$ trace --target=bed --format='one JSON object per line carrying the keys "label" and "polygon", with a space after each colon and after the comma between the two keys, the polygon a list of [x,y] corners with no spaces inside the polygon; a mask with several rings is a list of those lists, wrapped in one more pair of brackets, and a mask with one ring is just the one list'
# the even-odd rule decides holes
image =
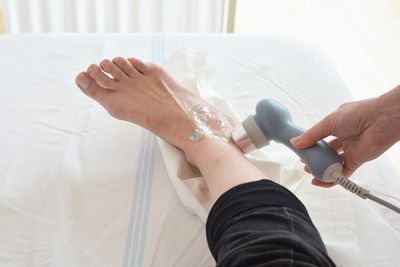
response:
{"label": "bed", "polygon": [[[174,57],[177,51],[196,51],[187,65],[189,70],[199,68],[196,58],[207,58],[207,67],[193,77],[206,83],[203,94],[241,120],[254,112],[255,104],[262,98],[273,98],[287,105],[297,123],[307,128],[344,102],[352,101],[352,97],[332,64],[320,50],[308,44],[275,36],[255,36],[204,34],[30,35],[0,35],[0,266],[215,266],[206,243],[204,224],[210,204],[201,194],[205,189],[201,179],[182,159],[181,153],[145,130],[132,124],[111,118],[103,108],[80,92],[73,83],[75,75],[92,63],[116,56],[133,56],[163,65],[177,77],[185,68],[174,69],[178,58],[185,62],[185,56]],[[327,247],[329,253],[338,266],[400,266],[400,221],[397,215],[368,201],[359,199],[337,187],[328,190],[310,186],[311,177],[303,172],[298,158],[285,148],[274,143],[250,157],[270,176],[293,191],[305,204]],[[384,156],[367,164],[354,174],[354,178],[358,183],[382,194],[396,196],[400,190],[400,177]]]}

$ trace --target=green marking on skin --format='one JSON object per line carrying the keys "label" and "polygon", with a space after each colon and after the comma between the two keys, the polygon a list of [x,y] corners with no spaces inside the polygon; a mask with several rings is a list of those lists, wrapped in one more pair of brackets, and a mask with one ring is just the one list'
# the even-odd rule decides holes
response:
{"label": "green marking on skin", "polygon": [[196,129],[192,131],[189,135],[189,139],[193,142],[197,142],[202,138],[203,134],[200,130]]}

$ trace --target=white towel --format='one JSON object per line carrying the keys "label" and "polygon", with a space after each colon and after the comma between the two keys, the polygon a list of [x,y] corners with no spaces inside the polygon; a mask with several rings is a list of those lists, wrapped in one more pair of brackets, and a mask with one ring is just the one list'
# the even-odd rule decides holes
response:
{"label": "white towel", "polygon": [[[338,186],[330,189],[318,188],[310,184],[312,177],[304,172],[302,164],[297,164],[287,168],[272,160],[274,155],[266,155],[265,151],[254,151],[248,156],[251,161],[263,171],[268,178],[283,185],[296,194],[306,206],[327,247],[328,253],[339,266],[363,266],[367,264],[374,264],[375,260],[384,266],[392,266],[400,261],[399,246],[400,236],[367,202],[356,197]],[[225,114],[238,121],[238,117],[235,112],[233,107],[213,90],[209,83],[214,70],[212,57],[201,51],[186,50],[175,51],[164,63],[164,67],[183,84],[188,88],[195,90]],[[165,141],[157,139],[164,159],[169,176],[179,198],[188,211],[197,215],[204,223],[212,205],[210,201],[207,187],[202,177],[187,164],[182,153],[178,150],[168,145]],[[366,260],[362,255],[366,253],[377,253],[376,257],[372,256]],[[385,239],[385,244],[371,245],[378,239]],[[383,261],[380,254],[391,255]],[[288,149],[287,153],[291,153]]]}

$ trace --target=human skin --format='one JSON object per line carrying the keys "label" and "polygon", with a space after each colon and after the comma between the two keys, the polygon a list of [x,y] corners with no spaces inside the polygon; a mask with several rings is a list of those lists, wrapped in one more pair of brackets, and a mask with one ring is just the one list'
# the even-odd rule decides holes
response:
{"label": "human skin", "polygon": [[[232,142],[210,137],[204,136],[197,142],[190,141],[188,136],[198,125],[187,115],[187,107],[193,107],[198,104],[209,105],[206,101],[197,94],[186,89],[181,86],[159,66],[143,62],[135,58],[124,58],[118,57],[111,60],[103,60],[99,65],[93,64],[85,71],[80,73],[76,78],[76,83],[83,93],[97,101],[115,118],[132,122],[146,128],[162,138],[172,145],[182,150],[190,163],[199,168],[209,189],[211,198],[214,202],[225,192],[231,188],[240,184],[267,178],[264,173],[253,165]],[[233,127],[228,122],[228,127]],[[104,73],[108,73],[111,77]]]}
{"label": "human skin", "polygon": [[[343,104],[335,111],[327,116],[299,137],[295,137],[291,141],[293,145],[298,148],[306,148],[311,146],[320,140],[328,136],[336,137],[328,144],[340,153],[344,166],[343,174],[348,177],[352,175],[354,171],[366,162],[377,158],[394,144],[400,140],[400,85],[395,88],[379,97],[347,103]],[[320,182],[313,178],[312,184],[328,188],[334,184]]]}

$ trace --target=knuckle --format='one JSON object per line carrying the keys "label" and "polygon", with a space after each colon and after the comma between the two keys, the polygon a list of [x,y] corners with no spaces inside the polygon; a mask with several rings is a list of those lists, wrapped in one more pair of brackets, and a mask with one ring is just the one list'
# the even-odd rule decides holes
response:
{"label": "knuckle", "polygon": [[336,127],[335,126],[336,122],[335,121],[336,113],[334,112],[325,117],[324,122],[326,122],[322,125],[325,125],[323,130],[324,130],[326,134],[332,134],[334,131]]}

